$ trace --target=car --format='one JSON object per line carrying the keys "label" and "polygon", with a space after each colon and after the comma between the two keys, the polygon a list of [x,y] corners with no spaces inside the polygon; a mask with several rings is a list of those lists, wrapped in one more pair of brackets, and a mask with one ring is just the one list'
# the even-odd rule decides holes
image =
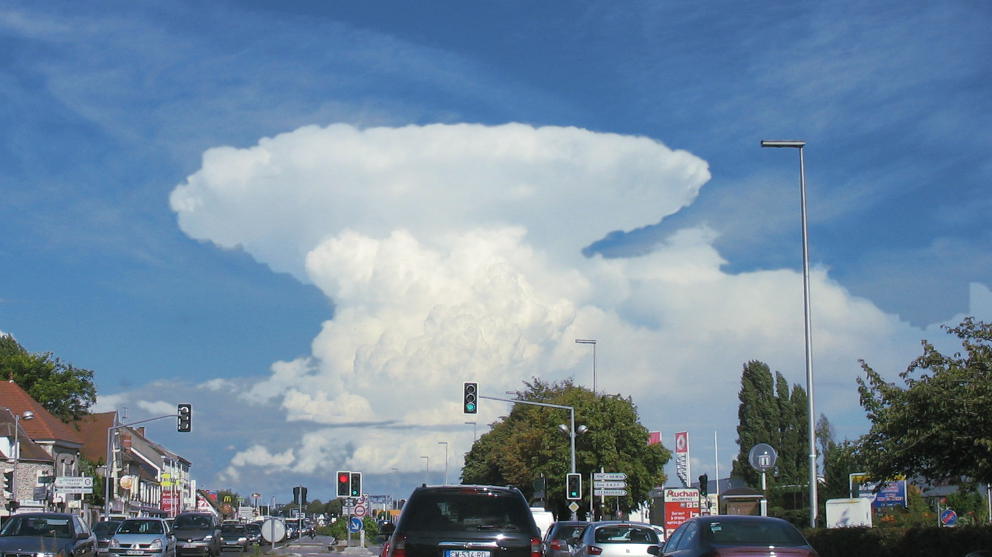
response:
{"label": "car", "polygon": [[245,524],[245,530],[248,536],[249,544],[259,544],[263,541],[262,534],[262,527],[260,523],[253,522]]}
{"label": "car", "polygon": [[424,486],[415,489],[409,497],[390,540],[386,557],[497,557],[542,557],[540,533],[525,498],[517,488],[480,485]]}
{"label": "car", "polygon": [[535,522],[538,526],[541,532],[541,537],[543,539],[551,525],[555,522],[554,514],[542,507],[530,507],[530,510],[534,518]]}
{"label": "car", "polygon": [[173,531],[177,541],[177,554],[182,555],[217,556],[221,553],[220,538],[220,524],[218,520],[211,512],[193,512],[182,512],[174,518]]}
{"label": "car", "polygon": [[109,547],[110,541],[123,519],[107,519],[99,522],[93,526],[92,531],[96,538],[98,546],[97,553],[102,557],[109,555]]}
{"label": "car", "polygon": [[781,557],[818,557],[817,553],[796,527],[784,520],[770,517],[735,515],[696,516],[682,524],[669,538],[662,550],[663,557],[721,557],[737,556],[745,553],[750,557],[770,556]]}
{"label": "car", "polygon": [[133,518],[122,521],[111,539],[109,546],[110,553],[117,556],[166,557],[176,557],[176,538],[170,531],[167,523],[163,518]]}
{"label": "car", "polygon": [[249,535],[244,526],[239,524],[224,524],[221,529],[221,550],[236,549],[242,552],[247,552],[249,545]]}
{"label": "car", "polygon": [[96,537],[84,523],[76,516],[68,513],[32,512],[17,514],[5,519],[0,534],[0,555],[30,555],[38,557],[60,556],[87,557],[95,557],[97,550]]}
{"label": "car", "polygon": [[649,524],[639,522],[619,521],[597,521],[589,524],[583,533],[581,540],[573,552],[574,557],[617,557],[656,556],[660,554],[661,543],[656,530]]}
{"label": "car", "polygon": [[559,521],[553,523],[548,529],[543,541],[544,557],[571,557],[572,550],[581,540],[582,535],[590,523],[586,521]]}

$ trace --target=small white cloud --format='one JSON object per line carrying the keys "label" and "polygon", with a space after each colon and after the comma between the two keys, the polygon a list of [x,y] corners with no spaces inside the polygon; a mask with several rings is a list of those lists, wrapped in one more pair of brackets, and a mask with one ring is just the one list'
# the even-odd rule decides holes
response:
{"label": "small white cloud", "polygon": [[176,403],[172,403],[161,401],[151,401],[139,400],[135,403],[139,408],[152,415],[163,415],[176,414],[177,410]]}

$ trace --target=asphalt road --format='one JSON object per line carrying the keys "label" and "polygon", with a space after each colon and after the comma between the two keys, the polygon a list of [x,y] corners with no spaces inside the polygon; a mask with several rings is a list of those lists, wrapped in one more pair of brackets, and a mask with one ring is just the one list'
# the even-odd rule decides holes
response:
{"label": "asphalt road", "polygon": [[[290,557],[314,557],[318,556],[361,557],[377,556],[382,546],[368,544],[366,548],[358,547],[358,538],[353,538],[352,542],[353,546],[339,550],[337,546],[330,547],[331,537],[319,535],[312,539],[306,536],[301,539],[295,539],[289,542],[280,542],[273,548],[271,544],[265,542],[259,547],[260,553]],[[223,557],[234,557],[237,553],[224,553]],[[246,555],[251,556],[252,551]]]}

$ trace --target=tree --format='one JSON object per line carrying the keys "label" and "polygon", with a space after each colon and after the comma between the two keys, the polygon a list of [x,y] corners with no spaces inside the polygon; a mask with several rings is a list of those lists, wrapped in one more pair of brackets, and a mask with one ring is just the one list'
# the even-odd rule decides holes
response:
{"label": "tree", "polygon": [[774,381],[768,365],[759,361],[751,361],[744,365],[741,379],[738,432],[739,455],[733,463],[732,475],[744,479],[752,486],[760,486],[760,473],[753,469],[747,459],[752,446],[764,442],[774,447],[778,455],[775,471],[766,480],[771,490],[774,485],[800,484],[806,481],[807,457],[806,443],[808,428],[806,417],[806,392],[797,384],[790,389],[784,376],[777,371]]}
{"label": "tree", "polygon": [[31,354],[9,335],[0,335],[0,373],[5,378],[12,379],[47,410],[65,422],[75,421],[87,413],[90,406],[95,403],[96,395],[92,371],[75,367],[62,361],[50,353]]}
{"label": "tree", "polygon": [[[516,393],[516,399],[575,407],[575,426],[585,425],[589,431],[576,437],[576,471],[582,474],[584,496],[588,496],[588,478],[591,473],[600,469],[627,474],[628,496],[619,498],[620,509],[628,510],[648,500],[648,491],[664,483],[664,466],[670,458],[670,452],[660,445],[647,445],[648,430],[639,423],[637,410],[631,399],[613,395],[597,395],[568,381],[550,384],[535,378],[532,383],[525,383],[526,389]],[[515,403],[506,417],[492,424],[490,431],[480,436],[466,456],[462,476],[463,483],[518,486],[529,499],[534,493],[534,481],[544,475],[547,507],[560,517],[567,516],[565,495],[565,478],[570,469],[569,435],[559,429],[559,424],[568,424],[569,415],[566,410]]]}
{"label": "tree", "polygon": [[905,371],[899,374],[904,383],[904,388],[886,381],[863,360],[861,364],[866,376],[858,379],[861,404],[872,424],[870,431],[861,438],[861,455],[873,480],[881,482],[903,475],[923,477],[931,481],[953,481],[964,484],[992,482],[992,325],[966,318],[956,327],[943,327],[947,332],[959,338],[965,353],[941,354],[929,341],[922,341],[923,354],[911,362]]}

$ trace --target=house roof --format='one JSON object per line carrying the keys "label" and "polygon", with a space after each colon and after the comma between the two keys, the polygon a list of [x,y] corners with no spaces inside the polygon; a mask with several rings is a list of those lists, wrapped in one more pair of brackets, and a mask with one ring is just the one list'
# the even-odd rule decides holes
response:
{"label": "house roof", "polygon": [[[17,436],[20,448],[19,455],[19,461],[33,461],[52,462],[55,460],[46,451],[31,440],[24,430],[23,425],[27,422],[21,419],[20,423],[21,429]],[[11,438],[11,444],[15,435],[14,431],[15,421],[13,417],[7,412],[0,411],[0,435]],[[5,460],[11,457],[0,450],[0,454]]]}
{"label": "house roof", "polygon": [[22,429],[33,441],[51,441],[80,446],[83,441],[81,437],[75,429],[54,416],[39,403],[35,400],[14,381],[0,381],[0,407],[6,407],[12,412],[19,415],[28,410],[34,413],[34,419],[20,421]]}
{"label": "house roof", "polygon": [[82,456],[92,463],[106,463],[108,428],[116,425],[117,411],[85,415],[74,423],[83,442],[81,449]]}

